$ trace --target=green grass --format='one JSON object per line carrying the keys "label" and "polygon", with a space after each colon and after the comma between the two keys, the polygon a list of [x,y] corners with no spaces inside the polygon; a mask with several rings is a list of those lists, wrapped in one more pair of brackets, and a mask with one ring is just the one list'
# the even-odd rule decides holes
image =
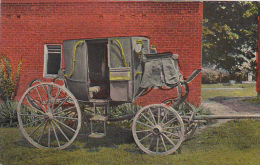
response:
{"label": "green grass", "polygon": [[[22,137],[19,128],[0,128],[0,162],[4,165],[35,165],[40,164],[57,165],[70,164],[74,165],[89,164],[145,164],[166,164],[197,165],[212,164],[217,165],[228,164],[232,165],[243,164],[260,164],[259,153],[260,155],[260,121],[250,120],[242,120],[229,122],[218,127],[209,128],[204,130],[200,133],[195,134],[195,138],[182,144],[181,148],[177,154],[165,156],[158,156],[143,154],[134,142],[132,136],[131,130],[125,129],[112,124],[108,128],[108,134],[105,138],[99,139],[92,139],[85,136],[79,136],[68,149],[62,150],[53,150],[45,149],[41,150],[33,147],[25,140]],[[256,96],[255,88],[255,84],[241,84],[230,86],[224,86],[220,84],[204,85],[203,83],[202,88],[243,88],[238,90],[218,90],[202,89],[202,100],[206,100],[211,97],[223,96],[234,97],[243,97]]]}
{"label": "green grass", "polygon": [[247,102],[253,104],[260,104],[260,98],[259,97],[255,97],[253,98],[248,99],[244,99],[241,101]]}
{"label": "green grass", "polygon": [[197,165],[206,164],[213,164],[217,165],[230,164],[260,164],[259,153],[260,155],[260,129],[259,131],[260,121],[248,120],[244,120],[240,121],[235,121],[227,123],[218,127],[209,128],[200,133],[197,133],[192,140],[183,143],[180,153],[166,156],[155,156],[142,153],[132,140],[131,131],[113,127],[114,133],[103,139],[96,139],[78,138],[69,149],[61,150],[50,150],[46,149],[42,150],[32,147],[21,137],[20,130],[17,128],[2,128],[1,131],[0,142],[1,146],[0,153],[0,163],[7,165],[17,164],[21,165],[38,164],[43,164],[54,165],[64,164],[68,165],[73,164],[77,165],[84,164],[167,164]]}
{"label": "green grass", "polygon": [[[254,84],[236,84],[229,86],[224,86],[221,84],[202,84],[201,87],[202,88],[201,93],[201,101],[205,101],[210,98],[219,97],[217,96],[234,97],[253,97],[257,96],[256,87],[256,85]],[[211,88],[241,88],[239,89],[209,89]]]}

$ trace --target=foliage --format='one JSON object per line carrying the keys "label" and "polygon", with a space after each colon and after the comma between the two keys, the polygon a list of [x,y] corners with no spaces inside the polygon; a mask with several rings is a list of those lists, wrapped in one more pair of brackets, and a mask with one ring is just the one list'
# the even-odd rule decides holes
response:
{"label": "foliage", "polygon": [[203,26],[203,65],[213,64],[217,66],[227,70],[231,72],[234,71],[245,62],[248,62],[252,70],[254,70],[255,64],[254,60],[256,50],[257,32],[257,23],[258,9],[260,6],[259,2],[243,2],[235,1],[231,2],[225,1],[214,1],[210,2],[204,2],[204,7],[203,12],[204,17]]}
{"label": "foliage", "polygon": [[[114,107],[112,107],[111,112],[111,116],[114,117],[118,117],[128,115],[135,114],[143,107],[136,105],[135,105],[131,103],[127,103]],[[129,120],[125,120],[118,122],[113,122],[114,125],[120,125],[122,127],[130,129],[132,124],[132,119],[127,119]]]}
{"label": "foliage", "polygon": [[112,108],[111,113],[111,115],[116,117],[117,116],[122,116],[126,115],[133,114],[137,113],[139,109],[140,111],[141,107],[142,106],[135,105],[131,103],[126,103],[121,105],[120,105]]}
{"label": "foliage", "polygon": [[14,101],[9,100],[2,102],[0,105],[0,126],[6,126],[10,127],[13,126],[17,126],[18,124],[17,114],[16,110],[18,103]]}
{"label": "foliage", "polygon": [[206,66],[208,67],[204,67],[201,72],[202,74],[202,83],[208,83],[206,84],[210,83],[210,84],[212,83],[223,82],[221,83],[226,82],[224,83],[228,82],[229,78],[229,74],[226,70],[218,68],[217,68],[214,66]]}
{"label": "foliage", "polygon": [[16,97],[16,93],[18,86],[18,81],[20,76],[20,72],[22,61],[21,59],[19,63],[20,64],[18,64],[15,77],[13,76],[13,72],[11,63],[7,57],[3,54],[0,62],[0,95],[3,101],[10,100],[14,100],[15,95]]}

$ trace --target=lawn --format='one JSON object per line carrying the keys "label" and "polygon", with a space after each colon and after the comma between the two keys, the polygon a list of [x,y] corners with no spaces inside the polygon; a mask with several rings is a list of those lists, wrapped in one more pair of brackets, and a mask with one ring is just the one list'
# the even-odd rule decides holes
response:
{"label": "lawn", "polygon": [[20,164],[18,165],[41,164],[55,165],[64,164],[73,164],[77,165],[84,164],[183,164],[181,165],[212,164],[220,165],[227,164],[260,164],[259,153],[260,155],[260,141],[259,137],[260,133],[260,121],[246,120],[240,120],[227,123],[218,127],[213,127],[196,134],[192,140],[183,143],[179,152],[175,154],[166,156],[156,156],[144,154],[137,147],[133,141],[131,131],[118,127],[111,127],[108,136],[102,139],[89,139],[85,137],[78,138],[69,149],[61,150],[51,150],[47,149],[41,150],[30,146],[22,137],[18,128],[1,128],[1,139],[0,162],[5,165]]}
{"label": "lawn", "polygon": [[213,98],[218,96],[233,97],[252,97],[257,96],[256,88],[256,84],[236,84],[228,86],[225,86],[221,84],[202,84],[201,87],[201,99],[202,101],[206,101],[209,98]]}

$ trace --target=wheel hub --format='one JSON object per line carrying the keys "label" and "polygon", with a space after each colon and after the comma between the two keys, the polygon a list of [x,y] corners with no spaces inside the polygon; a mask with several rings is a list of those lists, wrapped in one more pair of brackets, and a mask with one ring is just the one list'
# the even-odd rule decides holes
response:
{"label": "wheel hub", "polygon": [[48,113],[47,111],[46,116],[48,120],[53,120],[53,114],[49,112]]}
{"label": "wheel hub", "polygon": [[159,125],[156,125],[153,129],[153,133],[156,135],[158,135],[162,133],[163,132],[163,128]]}

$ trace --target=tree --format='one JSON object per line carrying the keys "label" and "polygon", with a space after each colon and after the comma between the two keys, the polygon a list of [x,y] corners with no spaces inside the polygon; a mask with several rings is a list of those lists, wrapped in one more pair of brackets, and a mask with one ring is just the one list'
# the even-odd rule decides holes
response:
{"label": "tree", "polygon": [[257,25],[258,9],[260,6],[259,2],[241,2],[237,1],[229,2],[215,1],[217,2],[204,2],[204,6],[203,33],[203,65],[215,65],[219,68],[223,68],[231,72],[235,70],[241,66],[244,62],[248,62],[253,65],[255,62],[250,62],[255,56],[256,49],[257,45],[256,43],[257,39]]}

